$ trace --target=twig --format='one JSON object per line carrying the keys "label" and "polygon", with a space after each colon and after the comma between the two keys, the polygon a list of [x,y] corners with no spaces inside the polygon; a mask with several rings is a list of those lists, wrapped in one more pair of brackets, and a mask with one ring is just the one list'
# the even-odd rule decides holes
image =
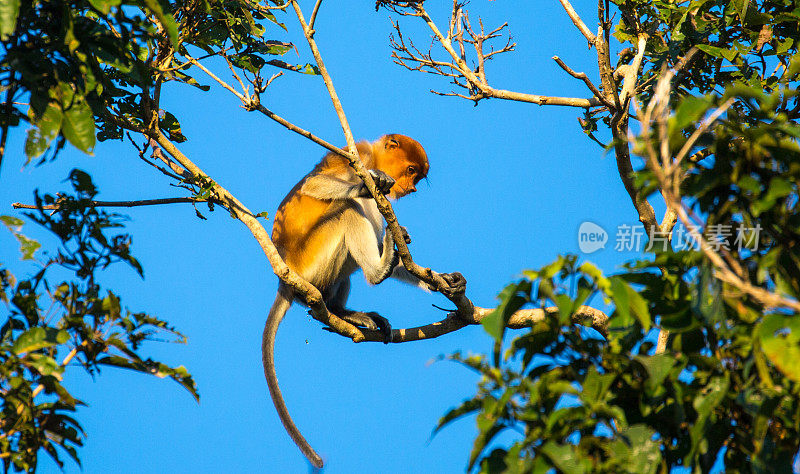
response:
{"label": "twig", "polygon": [[0,172],[2,169],[2,164],[5,153],[6,144],[9,133],[8,133],[11,123],[10,123],[13,110],[14,101],[13,101],[17,86],[13,71],[10,78],[11,84],[6,91],[5,109],[4,113],[6,119],[2,126],[2,130],[0,133]]}
{"label": "twig", "polygon": [[580,31],[587,40],[590,48],[595,43],[596,37],[589,29],[586,25],[581,19],[572,6],[567,0],[559,0],[561,4],[572,21],[573,23]]}
{"label": "twig", "polygon": [[553,56],[552,59],[556,61],[558,65],[573,77],[582,80],[599,101],[600,100],[608,109],[613,109],[613,105],[596,87],[591,81],[586,74],[582,72],[578,73],[569,68],[558,56]]}
{"label": "twig", "polygon": [[358,155],[354,139],[342,106],[317,46],[305,21],[301,10],[296,0],[290,0],[321,74],[347,140],[349,154],[344,155],[356,174],[366,185],[373,197],[379,211],[387,222],[388,229],[394,238],[398,252],[405,268],[413,275],[430,285],[434,289],[447,297],[457,306],[459,316],[467,317],[474,312],[472,303],[464,294],[454,295],[448,295],[449,284],[437,273],[428,268],[423,268],[414,262],[407,246],[402,229],[399,225],[390,203],[386,197],[377,190],[373,178],[366,170]]}
{"label": "twig", "polygon": [[[223,204],[213,199],[202,199],[187,197],[178,197],[174,198],[167,198],[129,201],[90,201],[87,205],[90,207],[134,207],[171,204],[180,203],[189,203],[212,202],[218,204]],[[45,205],[38,207],[33,204],[25,204],[16,202],[11,205],[15,209],[32,209],[55,210],[61,207],[58,203],[50,205]]]}
{"label": "twig", "polygon": [[[428,15],[422,3],[410,2],[403,7],[412,8],[425,23],[433,34],[435,40],[439,42],[454,62],[450,63],[433,60],[431,54],[414,53],[403,43],[398,24],[394,25],[401,43],[394,42],[393,47],[397,53],[392,56],[399,60],[398,64],[413,70],[419,70],[451,77],[453,75],[443,73],[440,68],[442,66],[450,68],[465,80],[465,84],[455,81],[453,83],[469,90],[469,94],[448,93],[438,93],[438,95],[463,97],[476,101],[485,98],[493,98],[545,105],[553,105],[586,108],[602,105],[601,101],[595,97],[589,99],[538,95],[492,88],[487,82],[482,65],[487,58],[499,53],[513,50],[514,45],[509,42],[500,50],[484,53],[481,48],[484,41],[495,36],[505,25],[494,30],[487,35],[474,32],[469,25],[466,14],[463,14],[463,20],[458,22],[452,16],[447,36],[442,33]],[[476,72],[468,65],[465,58],[455,50],[452,40],[472,42],[476,47],[479,66]],[[467,25],[464,29],[472,37],[468,40],[463,38],[463,32],[454,33],[455,23]],[[456,4],[452,15],[462,15],[460,7]],[[420,65],[416,68],[410,67],[405,61],[415,62]],[[432,71],[424,70],[429,67]]]}
{"label": "twig", "polygon": [[312,13],[308,22],[308,27],[311,31],[311,36],[313,36],[314,32],[314,26],[318,12],[322,2],[322,0],[317,0],[313,8]]}

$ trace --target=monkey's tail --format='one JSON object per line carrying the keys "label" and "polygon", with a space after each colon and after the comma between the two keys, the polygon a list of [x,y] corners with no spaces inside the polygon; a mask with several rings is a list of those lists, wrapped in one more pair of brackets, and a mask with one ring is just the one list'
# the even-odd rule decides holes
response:
{"label": "monkey's tail", "polygon": [[278,384],[274,361],[274,347],[277,330],[284,316],[292,304],[292,295],[290,290],[281,284],[272,307],[267,318],[262,337],[262,360],[266,379],[271,397],[280,419],[284,427],[294,442],[311,463],[317,468],[323,468],[323,461],[301,434],[289,415]]}

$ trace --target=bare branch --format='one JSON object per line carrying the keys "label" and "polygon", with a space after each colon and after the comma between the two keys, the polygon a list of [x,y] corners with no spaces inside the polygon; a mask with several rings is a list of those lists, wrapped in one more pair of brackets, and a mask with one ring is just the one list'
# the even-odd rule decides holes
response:
{"label": "bare branch", "polygon": [[622,109],[627,110],[627,106],[635,90],[638,77],[638,72],[641,66],[645,52],[647,40],[646,35],[639,35],[637,42],[637,53],[630,65],[625,66],[625,70],[623,82],[623,88],[620,94],[620,100],[622,103]]}
{"label": "bare branch", "polygon": [[[89,207],[133,207],[185,203],[213,202],[221,204],[221,202],[211,199],[202,199],[187,197],[178,197],[174,198],[167,198],[129,201],[90,201],[88,204]],[[39,209],[36,205],[16,202],[11,205],[16,209]],[[40,209],[49,210],[55,210],[61,207],[58,203],[50,205],[43,205]]]}
{"label": "bare branch", "polygon": [[[462,11],[460,3],[454,2],[447,36],[442,33],[428,15],[421,2],[378,2],[395,11],[400,7],[411,9],[425,22],[433,34],[434,40],[444,48],[452,62],[434,60],[430,51],[426,54],[421,53],[414,47],[412,42],[406,45],[398,24],[392,23],[397,33],[397,41],[393,36],[390,40],[395,51],[393,55],[397,63],[411,70],[417,70],[449,77],[460,76],[465,82],[452,81],[453,83],[468,90],[470,94],[446,93],[438,94],[462,97],[477,101],[486,98],[494,98],[545,105],[555,105],[585,108],[603,105],[599,98],[593,97],[589,99],[538,95],[493,88],[487,82],[485,71],[485,61],[497,54],[512,51],[516,45],[509,39],[503,48],[487,52],[483,51],[485,42],[496,37],[507,25],[502,25],[486,34],[481,23],[481,32],[474,31],[470,24],[467,14]],[[464,42],[474,44],[478,65],[475,71],[467,64],[465,54],[461,54],[454,49],[453,41],[458,42],[460,51]],[[410,66],[408,62],[417,63],[417,67]],[[441,70],[446,67],[453,72]]]}
{"label": "bare branch", "polygon": [[9,133],[10,119],[12,114],[14,102],[14,96],[17,89],[17,85],[14,78],[15,74],[12,70],[10,79],[11,84],[6,91],[6,96],[3,104],[5,108],[4,112],[7,118],[9,118],[2,126],[0,133],[0,171],[2,168],[2,162],[5,155],[6,144]]}
{"label": "bare branch", "polygon": [[313,36],[314,26],[317,15],[322,2],[322,0],[317,0],[314,7],[312,11],[312,13],[308,22],[308,27],[311,31],[311,36]]}
{"label": "bare branch", "polygon": [[590,48],[595,42],[596,38],[595,36],[581,19],[569,2],[566,0],[559,0],[561,4],[572,21],[575,26],[577,27],[587,40]]}
{"label": "bare branch", "polygon": [[208,69],[197,60],[189,55],[185,53],[184,55],[191,63],[195,65],[199,68],[224,88],[236,96],[244,103],[249,102],[249,98],[247,98],[241,93],[236,90],[231,86],[217,76]]}
{"label": "bare branch", "polygon": [[473,305],[464,294],[453,295],[447,294],[450,286],[439,273],[434,272],[429,268],[424,268],[415,263],[412,258],[405,240],[403,232],[397,221],[391,205],[387,198],[377,190],[372,176],[368,173],[358,154],[353,136],[331,78],[324,64],[320,52],[296,0],[291,0],[291,2],[327,89],[347,140],[349,153],[343,154],[358,177],[362,179],[372,195],[380,212],[386,221],[389,230],[394,238],[397,249],[404,266],[410,273],[428,284],[434,289],[448,297],[457,306],[460,317],[473,313]]}
{"label": "bare branch", "polygon": [[[412,328],[392,330],[392,343],[402,343],[434,338],[459,330],[467,326],[480,324],[482,319],[490,314],[494,309],[476,307],[471,319],[465,320],[455,314],[451,313],[443,320],[426,325]],[[548,307],[546,308],[526,309],[515,312],[508,321],[507,327],[511,329],[522,329],[530,327],[534,324],[559,315],[558,307]],[[572,323],[590,326],[606,338],[608,329],[608,317],[602,311],[586,306],[582,306],[571,316]],[[385,342],[382,332],[362,329],[365,337],[364,342]]]}
{"label": "bare branch", "polygon": [[609,102],[590,80],[586,74],[582,72],[578,73],[569,68],[558,56],[553,56],[552,59],[556,61],[559,66],[572,76],[583,81],[594,95],[599,100],[607,107],[612,110],[613,104]]}

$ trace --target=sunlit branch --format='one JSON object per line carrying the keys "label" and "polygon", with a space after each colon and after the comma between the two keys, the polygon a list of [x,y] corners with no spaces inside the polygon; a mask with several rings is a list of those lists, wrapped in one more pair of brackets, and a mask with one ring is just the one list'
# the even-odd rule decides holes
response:
{"label": "sunlit branch", "polygon": [[[200,203],[205,202],[222,203],[212,199],[201,199],[189,197],[176,197],[174,198],[166,198],[128,201],[91,201],[86,204],[90,207],[134,207],[160,205],[183,203]],[[18,202],[14,202],[11,206],[16,209],[34,209],[53,210],[61,208],[61,204],[44,205],[40,207],[34,204],[25,204]]]}

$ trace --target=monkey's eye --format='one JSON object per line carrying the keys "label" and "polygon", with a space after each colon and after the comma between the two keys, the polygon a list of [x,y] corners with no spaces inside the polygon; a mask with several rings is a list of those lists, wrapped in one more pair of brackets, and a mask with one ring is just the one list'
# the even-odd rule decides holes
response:
{"label": "monkey's eye", "polygon": [[407,169],[407,173],[411,175],[416,174],[417,169],[413,166],[409,166]]}

